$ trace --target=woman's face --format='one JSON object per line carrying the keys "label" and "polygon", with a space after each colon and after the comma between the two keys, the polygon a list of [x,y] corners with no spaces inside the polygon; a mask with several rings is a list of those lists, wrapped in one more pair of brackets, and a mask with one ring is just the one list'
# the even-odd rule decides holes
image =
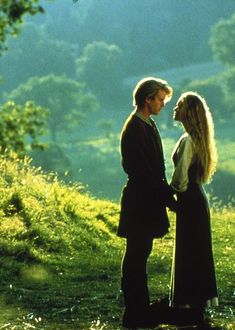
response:
{"label": "woman's face", "polygon": [[178,101],[176,104],[176,105],[173,109],[173,118],[174,120],[182,122],[183,116],[183,110],[184,112],[182,101]]}

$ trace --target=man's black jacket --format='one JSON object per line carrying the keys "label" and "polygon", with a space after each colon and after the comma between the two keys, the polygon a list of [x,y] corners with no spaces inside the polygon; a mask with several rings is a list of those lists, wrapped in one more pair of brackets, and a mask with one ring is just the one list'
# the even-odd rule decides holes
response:
{"label": "man's black jacket", "polygon": [[147,235],[151,237],[162,237],[168,232],[169,222],[166,210],[167,205],[173,207],[174,203],[173,194],[171,189],[167,183],[165,175],[165,171],[164,158],[161,140],[157,128],[151,119],[152,126],[145,122],[133,113],[127,120],[122,131],[121,140],[122,165],[124,170],[128,176],[128,181],[122,192],[120,220],[118,228],[118,236],[127,237],[134,235]]}

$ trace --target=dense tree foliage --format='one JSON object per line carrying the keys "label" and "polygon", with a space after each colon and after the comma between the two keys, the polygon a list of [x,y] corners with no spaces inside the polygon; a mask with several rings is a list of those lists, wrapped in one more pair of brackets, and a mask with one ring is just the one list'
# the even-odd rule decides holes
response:
{"label": "dense tree foliage", "polygon": [[5,44],[7,35],[17,35],[19,31],[20,23],[22,23],[23,17],[26,14],[34,15],[39,12],[43,12],[43,7],[38,4],[40,0],[1,0],[0,7],[0,54],[5,48]]}
{"label": "dense tree foliage", "polygon": [[210,40],[213,52],[216,59],[226,64],[228,64],[234,66],[235,64],[235,41],[234,43],[235,37],[235,14],[234,14],[228,19],[223,19],[213,26],[212,31],[211,38]]}
{"label": "dense tree foliage", "polygon": [[235,116],[234,110],[235,106],[235,96],[234,92],[235,88],[235,66],[233,66],[222,75],[222,78],[221,83],[225,98],[226,103],[226,107],[223,115],[229,119],[230,119]]}
{"label": "dense tree foliage", "polygon": [[58,133],[67,129],[68,130],[81,124],[86,116],[98,109],[98,104],[96,98],[90,93],[86,92],[84,84],[75,81],[65,77],[66,76],[58,76],[51,75],[43,77],[36,77],[29,79],[26,83],[21,85],[7,96],[8,100],[13,100],[22,103],[28,100],[32,100],[38,104],[49,110],[48,124],[52,140],[56,141]]}
{"label": "dense tree foliage", "polygon": [[[119,51],[112,59],[112,63],[109,67],[112,72],[108,74],[108,79],[113,79],[111,85],[115,91],[116,86],[113,82],[121,81],[125,78],[134,75],[156,74],[165,69],[210,61],[212,60],[212,53],[208,43],[211,25],[215,24],[222,17],[226,18],[231,12],[235,11],[235,2],[231,0],[224,2],[220,0],[201,0],[197,1],[191,0],[184,1],[160,0],[156,4],[156,0],[141,1],[131,0],[124,2],[120,0],[113,1],[111,5],[109,0],[87,0],[76,2],[64,0],[51,1],[39,0],[45,10],[45,14],[34,17],[27,16],[27,21],[31,21],[31,26],[22,26],[22,33],[17,40],[9,44],[10,51],[0,60],[0,70],[4,78],[3,89],[8,91],[17,87],[18,84],[23,83],[30,77],[47,75],[52,73],[56,75],[66,74],[69,78],[74,78],[76,60],[83,64],[83,76],[86,80],[88,88],[93,89],[94,80],[100,78],[100,85],[97,90],[106,96],[105,75],[102,79],[97,46],[99,43],[115,47]],[[98,58],[93,57],[94,69],[92,78],[86,77],[84,67],[88,60],[84,61],[88,56],[87,49],[92,47]],[[91,62],[91,50],[89,56]]]}
{"label": "dense tree foliage", "polygon": [[87,44],[97,41],[103,41],[108,44],[116,44],[123,52],[123,68],[127,76],[149,72],[156,72],[163,69],[212,60],[212,55],[208,40],[210,36],[210,27],[222,17],[226,18],[231,12],[235,11],[235,4],[234,0],[223,1],[219,0],[189,0],[185,1],[171,0],[154,0],[142,1],[130,0],[126,1],[120,0],[111,1],[107,0],[88,0],[69,6],[67,0],[59,0],[56,4],[62,8],[55,21],[53,18],[55,6],[44,5],[47,12],[44,23],[46,29],[52,38],[64,40],[75,45],[78,56]]}
{"label": "dense tree foliage", "polygon": [[[234,41],[235,37],[235,13],[227,19],[222,19],[217,22],[212,28],[211,33],[210,43],[212,48],[215,59],[218,60],[226,65],[227,69],[221,76],[219,79],[217,77],[217,83],[220,84],[220,88],[223,93],[221,100],[223,100],[224,104],[224,108],[221,114],[221,117],[229,118],[234,117],[235,97],[234,98],[235,82],[235,45]],[[214,98],[218,98],[218,93],[214,93]],[[216,80],[214,83],[216,84]]]}
{"label": "dense tree foliage", "polygon": [[26,23],[23,27],[20,37],[10,42],[8,51],[3,54],[0,60],[0,69],[1,73],[4,77],[4,90],[10,90],[16,88],[17,86],[31,77],[38,76],[44,76],[49,74],[73,76],[75,71],[75,65],[73,56],[71,52],[69,44],[61,40],[50,39],[48,34],[44,33],[42,28],[38,27],[32,23]]}
{"label": "dense tree foliage", "polygon": [[195,80],[183,86],[182,90],[191,90],[196,91],[200,94],[206,99],[214,118],[214,119],[218,120],[223,118],[225,114],[225,110],[226,106],[225,104],[224,95],[221,82],[221,78],[219,77],[216,79],[213,77],[208,79],[202,80]]}
{"label": "dense tree foliage", "polygon": [[[6,45],[6,35],[8,51],[2,53],[0,60],[1,86],[1,99],[13,101],[23,108],[26,101],[31,100],[50,111],[47,121],[49,133],[46,137],[49,146],[47,151],[37,152],[38,164],[49,170],[57,169],[59,173],[67,171],[71,163],[72,172],[77,173],[74,178],[88,184],[95,193],[107,191],[106,196],[111,196],[111,189],[118,189],[118,181],[121,185],[120,163],[117,145],[111,150],[107,144],[114,140],[128,114],[132,110],[131,93],[136,82],[145,75],[160,76],[168,80],[174,89],[173,99],[165,108],[159,119],[164,139],[175,137],[177,133],[172,120],[172,107],[180,93],[186,89],[192,89],[205,96],[216,120],[216,124],[224,123],[233,116],[235,103],[233,92],[235,88],[233,64],[234,52],[234,24],[235,0],[189,0],[185,1],[171,0],[126,1],[120,0],[81,0],[77,1],[67,0],[50,1],[46,0],[0,0],[0,22],[8,18],[10,4],[30,4],[35,12],[30,12],[29,7],[25,7],[21,14],[4,30],[7,25],[0,23],[0,32],[4,37],[0,43]],[[209,67],[214,65],[213,54],[216,59],[229,66],[229,71],[221,75],[223,64],[215,73]],[[40,11],[39,4],[45,9],[44,15],[29,15]],[[17,33],[20,26],[21,32],[16,39],[10,36]],[[212,32],[211,47],[208,41]],[[92,112],[100,106],[99,112]],[[101,148],[97,152],[97,144]],[[26,140],[30,141],[29,135]]]}
{"label": "dense tree foliage", "polygon": [[47,111],[41,107],[36,105],[32,102],[27,102],[22,105],[16,103],[11,101],[9,101],[0,106],[0,148],[1,153],[12,152],[16,152],[20,156],[24,156],[27,152],[30,147],[32,149],[43,146],[38,142],[38,137],[45,133],[46,119]]}
{"label": "dense tree foliage", "polygon": [[[99,97],[100,102],[105,103],[112,103],[115,96],[118,100],[118,92],[120,91],[121,87],[122,78],[123,76],[121,63],[122,59],[122,52],[118,46],[113,44],[107,44],[104,42],[93,42],[85,47],[81,55],[76,62],[77,66],[77,74],[80,81],[85,81],[93,93]],[[97,70],[98,67],[101,70]]]}

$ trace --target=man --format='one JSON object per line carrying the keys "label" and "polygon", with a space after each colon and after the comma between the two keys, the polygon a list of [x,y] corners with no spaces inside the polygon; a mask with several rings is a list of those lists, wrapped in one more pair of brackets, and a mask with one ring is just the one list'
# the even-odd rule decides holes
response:
{"label": "man", "polygon": [[150,305],[146,271],[147,261],[152,249],[153,239],[162,237],[168,232],[169,224],[168,218],[166,210],[166,206],[173,210],[176,202],[173,197],[173,191],[167,183],[165,175],[164,157],[160,135],[151,115],[158,115],[164,106],[166,102],[170,100],[172,95],[172,88],[163,80],[150,77],[139,81],[133,92],[133,103],[135,110],[131,114],[124,125],[121,135],[121,143],[122,165],[124,170],[128,176],[127,184],[122,191],[120,220],[118,228],[118,236],[126,238],[126,249],[122,264],[122,273],[121,286],[124,296],[125,310],[123,318],[123,326],[134,329],[138,327],[151,327],[158,325],[158,320],[151,310]]}

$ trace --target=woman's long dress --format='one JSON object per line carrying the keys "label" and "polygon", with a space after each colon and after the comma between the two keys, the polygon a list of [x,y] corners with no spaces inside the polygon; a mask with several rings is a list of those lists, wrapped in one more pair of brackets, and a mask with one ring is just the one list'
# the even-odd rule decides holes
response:
{"label": "woman's long dress", "polygon": [[201,184],[196,183],[196,172],[197,168],[194,161],[192,139],[185,133],[178,143],[173,154],[173,159],[175,166],[175,170],[172,180],[172,187],[177,190],[178,208],[176,215],[176,232],[172,272],[171,291],[171,304],[175,306],[179,305],[204,306],[210,302],[217,302],[217,290],[212,248],[210,221],[210,215],[207,198],[204,190]]}

